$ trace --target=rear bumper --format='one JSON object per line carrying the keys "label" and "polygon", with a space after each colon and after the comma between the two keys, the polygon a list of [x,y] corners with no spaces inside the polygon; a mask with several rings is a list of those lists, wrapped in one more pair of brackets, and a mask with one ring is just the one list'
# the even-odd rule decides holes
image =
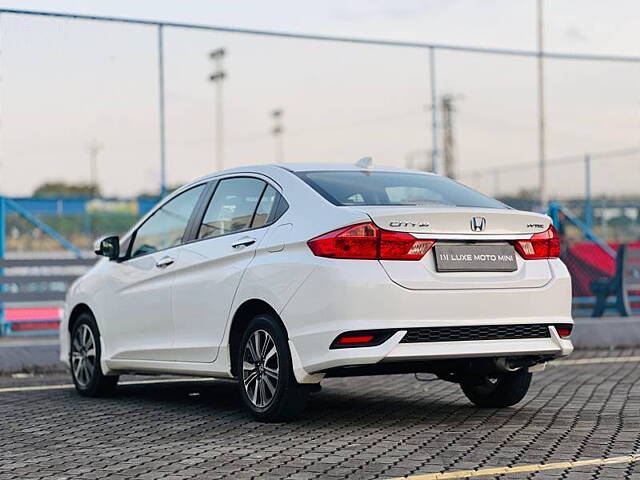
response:
{"label": "rear bumper", "polygon": [[302,383],[311,383],[320,379],[316,375],[342,367],[352,367],[377,364],[402,363],[406,366],[415,361],[416,372],[421,371],[421,363],[436,360],[491,358],[532,357],[556,358],[570,355],[574,349],[570,339],[561,339],[553,326],[549,326],[551,333],[550,338],[491,340],[475,341],[418,343],[400,343],[406,331],[399,331],[382,345],[374,347],[366,347],[346,348],[338,350],[328,350],[322,361],[305,365],[301,362],[298,348],[290,341],[290,347],[295,350],[294,359],[297,380]]}
{"label": "rear bumper", "polygon": [[[460,358],[531,356],[561,357],[569,355],[573,349],[571,341],[559,337],[552,326],[549,338],[483,340],[418,343],[400,343],[408,328],[454,326],[541,324],[545,325],[572,324],[570,278],[565,266],[558,260],[549,261],[553,278],[542,288],[417,291],[406,289],[391,282],[379,263],[374,261],[327,261],[320,264],[281,312],[281,316],[288,330],[298,381],[303,381],[305,376],[324,372],[337,367],[374,364],[380,362],[404,362]],[[335,349],[328,348],[337,336],[345,331],[392,329],[397,332],[379,346]]]}

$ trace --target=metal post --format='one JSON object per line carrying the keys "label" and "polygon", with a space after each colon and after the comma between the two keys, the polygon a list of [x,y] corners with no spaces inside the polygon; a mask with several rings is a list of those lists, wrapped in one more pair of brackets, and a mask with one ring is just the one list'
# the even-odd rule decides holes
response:
{"label": "metal post", "polygon": [[158,74],[159,96],[159,117],[160,139],[160,197],[162,198],[167,194],[166,173],[166,159],[165,114],[165,98],[164,75],[164,58],[163,35],[163,26],[158,24]]}
{"label": "metal post", "polygon": [[224,165],[224,128],[223,89],[223,80],[221,79],[216,82],[216,145],[215,168],[216,171],[222,170]]}
{"label": "metal post", "polygon": [[436,74],[435,51],[435,47],[429,47],[429,58],[430,78],[431,100],[431,109],[432,115],[431,119],[432,139],[432,171],[440,175],[441,171],[439,157],[437,131],[437,97]]}
{"label": "metal post", "polygon": [[539,189],[541,210],[546,212],[549,200],[548,195],[548,188],[546,174],[545,110],[544,93],[544,65],[543,50],[544,46],[543,39],[543,0],[537,0],[537,38],[538,44],[537,75],[538,99],[538,132],[539,154]]}
{"label": "metal post", "polygon": [[90,250],[94,240],[92,231],[93,229],[91,213],[87,209],[87,201],[85,201],[83,205],[83,215],[82,213],[83,219],[84,229],[85,235],[87,239],[87,249]]}
{"label": "metal post", "polygon": [[556,228],[560,228],[559,211],[558,205],[554,202],[551,202],[548,209],[548,214],[551,218],[552,219],[552,223]]}
{"label": "metal post", "polygon": [[[6,223],[6,206],[4,197],[0,196],[0,260],[4,259],[5,253]],[[1,299],[0,302],[0,336],[6,333],[5,330],[5,323],[4,310]],[[0,284],[0,293],[2,293],[4,289],[4,285]],[[4,274],[3,270],[0,266],[0,278]]]}
{"label": "metal post", "polygon": [[[5,254],[5,249],[6,227],[6,206],[4,197],[0,196],[0,259],[3,259]],[[0,269],[0,274],[2,273]]]}
{"label": "metal post", "polygon": [[584,216],[584,220],[587,228],[591,230],[593,225],[592,195],[591,186],[591,156],[588,154],[586,154],[584,159],[585,175],[585,193]]}

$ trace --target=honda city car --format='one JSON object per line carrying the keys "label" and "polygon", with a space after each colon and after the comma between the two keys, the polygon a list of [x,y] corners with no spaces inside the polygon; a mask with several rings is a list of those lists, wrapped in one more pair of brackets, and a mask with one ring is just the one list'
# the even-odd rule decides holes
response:
{"label": "honda city car", "polygon": [[533,372],[543,369],[547,361],[572,353],[571,285],[569,273],[560,259],[560,239],[547,215],[518,211],[444,176],[405,169],[373,166],[369,159],[353,164],[279,164],[229,169],[195,180],[164,199],[122,237],[110,236],[97,240],[95,252],[103,258],[70,288],[61,333],[61,359],[69,365],[73,381],[80,395],[99,396],[115,391],[120,373],[171,374],[237,379],[244,404],[259,421],[282,421],[301,414],[309,393],[318,390],[323,378],[402,373],[428,373],[459,385],[469,401],[480,407],[506,407],[518,403],[528,392]]}

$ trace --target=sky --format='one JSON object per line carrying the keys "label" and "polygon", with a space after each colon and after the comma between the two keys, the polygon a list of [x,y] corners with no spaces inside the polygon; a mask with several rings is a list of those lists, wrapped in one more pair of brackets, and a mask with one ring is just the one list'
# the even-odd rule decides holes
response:
{"label": "sky", "polygon": [[[213,70],[208,51],[224,46],[224,167],[275,162],[278,156],[270,111],[283,109],[284,161],[354,162],[364,156],[372,156],[375,163],[403,166],[412,158],[422,161],[431,146],[429,61],[424,50],[293,40],[166,28],[164,33],[165,53],[167,166],[168,184],[180,184],[215,169],[215,89],[208,79]],[[87,182],[90,178],[89,146],[99,144],[98,179],[104,195],[127,196],[159,189],[159,141],[156,30],[151,27],[1,14],[0,19],[0,194],[24,197],[45,181]],[[327,0],[319,2],[285,0],[257,1],[144,0],[130,1],[0,0],[0,7],[128,17],[282,31],[532,50],[536,49],[535,0]],[[537,159],[536,63],[534,59],[439,51],[436,55],[438,92],[453,96],[456,170],[463,181],[489,194],[507,194],[537,187],[537,175],[534,168],[472,176],[469,172],[533,162]],[[551,165],[556,158],[640,147],[640,65],[549,60],[545,64],[547,155]],[[639,3],[635,1],[547,0],[545,4],[545,48],[549,51],[640,56]],[[594,193],[607,195],[637,193],[640,182],[640,154],[597,159],[593,161]],[[582,163],[549,168],[551,194],[557,197],[581,195],[585,189]]]}

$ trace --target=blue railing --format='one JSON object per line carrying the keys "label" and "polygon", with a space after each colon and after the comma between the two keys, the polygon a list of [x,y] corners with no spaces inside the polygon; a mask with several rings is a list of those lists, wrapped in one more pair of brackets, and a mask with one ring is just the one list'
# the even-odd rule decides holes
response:
{"label": "blue railing", "polygon": [[[0,196],[0,263],[5,257],[6,249],[7,217],[10,212],[19,215],[41,231],[53,239],[76,258],[82,258],[82,253],[80,249],[49,225],[41,220],[38,216],[71,215],[81,215],[87,218],[93,212],[100,211],[101,206],[124,206],[127,213],[137,216],[147,213],[157,202],[157,198],[116,199],[110,198],[33,198],[9,198]],[[15,327],[21,324],[29,324],[33,325],[58,323],[59,319],[50,318],[26,320],[7,320],[2,300],[7,292],[7,286],[0,282],[0,335],[5,335],[13,332]],[[47,330],[26,330],[20,329],[18,333],[31,335],[36,334],[51,333],[51,329]],[[0,277],[4,276],[4,269],[0,265]],[[43,306],[47,306],[47,302],[41,302]]]}
{"label": "blue railing", "polygon": [[[556,227],[560,229],[561,217],[579,229],[587,240],[594,242],[600,249],[614,260],[616,257],[616,252],[613,248],[594,232],[592,228],[593,222],[593,201],[583,205],[584,215],[583,220],[579,217],[568,207],[557,202],[551,202],[548,213]],[[572,299],[573,311],[574,316],[590,316],[596,303],[596,297],[592,295],[587,296],[577,296]],[[640,303],[640,296],[633,295],[629,297],[631,303]],[[607,300],[607,305],[612,305],[615,301],[615,297],[611,296]],[[632,205],[637,207],[637,202]]]}

